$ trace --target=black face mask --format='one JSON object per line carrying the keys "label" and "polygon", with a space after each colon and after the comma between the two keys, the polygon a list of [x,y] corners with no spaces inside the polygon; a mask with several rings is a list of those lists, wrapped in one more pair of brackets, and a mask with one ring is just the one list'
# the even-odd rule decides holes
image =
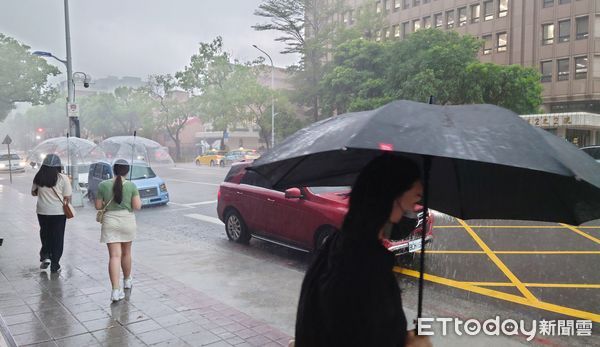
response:
{"label": "black face mask", "polygon": [[417,227],[419,219],[416,213],[414,213],[414,219],[413,214],[409,213],[405,213],[405,214],[402,218],[398,223],[392,224],[392,226],[389,238],[391,240],[401,240],[409,236],[412,231]]}

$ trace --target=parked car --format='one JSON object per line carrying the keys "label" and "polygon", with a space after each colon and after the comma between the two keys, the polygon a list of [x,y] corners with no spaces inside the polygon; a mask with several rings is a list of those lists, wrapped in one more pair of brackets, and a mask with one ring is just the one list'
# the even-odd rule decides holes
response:
{"label": "parked car", "polygon": [[[348,210],[350,187],[293,187],[283,191],[273,190],[268,182],[255,172],[246,170],[252,162],[241,162],[233,165],[219,189],[217,210],[219,219],[225,223],[225,231],[229,240],[247,244],[251,237],[271,242],[299,250],[310,252],[320,247],[331,234],[341,229],[344,218]],[[421,249],[421,237],[423,216],[421,206],[416,206],[417,219],[403,218],[388,240],[383,241],[384,246],[397,255],[414,252]],[[426,243],[432,241],[433,214],[429,213]]]}
{"label": "parked car", "polygon": [[0,172],[10,172],[8,171],[17,172],[24,172],[26,164],[21,158],[18,154],[11,153],[9,158],[8,152],[0,155]]}
{"label": "parked car", "polygon": [[[142,202],[142,206],[165,205],[169,202],[169,194],[164,180],[155,174],[151,167],[144,163],[133,163],[131,174],[131,181],[137,186]],[[88,198],[93,202],[96,198],[99,183],[104,180],[113,178],[114,174],[112,170],[112,164],[104,161],[100,161],[90,165],[88,176]]]}
{"label": "parked car", "polygon": [[596,145],[598,146],[592,146],[581,148],[583,151],[591,156],[598,162],[600,162],[600,145]]}
{"label": "parked car", "polygon": [[217,165],[222,167],[225,166],[224,157],[227,152],[221,151],[216,151],[212,150],[204,154],[197,156],[195,160],[196,165],[200,166],[201,165],[217,166]]}
{"label": "parked car", "polygon": [[257,159],[261,156],[256,150],[240,148],[241,149],[231,151],[226,154],[224,158],[225,165],[229,165],[241,161],[248,161]]}

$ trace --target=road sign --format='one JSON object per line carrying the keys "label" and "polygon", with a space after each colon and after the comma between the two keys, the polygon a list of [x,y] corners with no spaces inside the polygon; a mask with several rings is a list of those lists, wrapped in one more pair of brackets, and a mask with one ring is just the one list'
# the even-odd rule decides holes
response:
{"label": "road sign", "polygon": [[79,117],[79,109],[78,104],[72,103],[70,104],[68,104],[68,117]]}
{"label": "road sign", "polygon": [[10,145],[12,142],[12,140],[7,134],[5,138],[2,143],[3,144]]}

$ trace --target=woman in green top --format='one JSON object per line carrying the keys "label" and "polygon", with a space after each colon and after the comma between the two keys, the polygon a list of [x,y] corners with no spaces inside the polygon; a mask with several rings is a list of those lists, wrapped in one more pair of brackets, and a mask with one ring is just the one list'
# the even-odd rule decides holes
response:
{"label": "woman in green top", "polygon": [[100,242],[107,244],[109,253],[109,276],[112,284],[111,301],[122,300],[125,296],[120,284],[119,275],[122,267],[124,279],[123,289],[128,289],[132,288],[131,267],[131,252],[132,242],[136,234],[136,222],[133,210],[141,210],[142,203],[136,185],[131,182],[124,180],[130,169],[129,164],[124,160],[117,160],[112,168],[116,178],[101,182],[98,187],[97,198],[95,202],[96,209],[100,210],[106,207],[102,223]]}

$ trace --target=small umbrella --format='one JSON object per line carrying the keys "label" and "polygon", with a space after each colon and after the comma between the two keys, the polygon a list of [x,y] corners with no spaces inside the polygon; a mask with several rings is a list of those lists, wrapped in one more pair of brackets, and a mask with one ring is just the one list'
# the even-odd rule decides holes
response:
{"label": "small umbrella", "polygon": [[119,159],[124,159],[129,162],[132,161],[149,166],[158,165],[172,165],[174,162],[165,147],[154,141],[143,137],[135,136],[114,136],[106,139],[100,143],[94,151],[95,154],[102,153],[106,159],[112,160]]}
{"label": "small umbrella", "polygon": [[[550,133],[530,125],[513,112],[493,105],[440,106],[407,101],[396,101],[374,110],[345,114],[326,119],[302,129],[254,162],[251,169],[269,179],[275,188],[286,188],[295,186],[340,185],[351,185],[362,168],[383,151],[393,151],[414,159],[422,166],[424,173],[424,209],[431,208],[462,219],[502,219],[559,222],[575,225],[600,218],[600,168],[594,160],[574,146]],[[422,286],[424,254],[423,250],[421,260],[418,316],[421,316]]]}
{"label": "small umbrella", "polygon": [[40,165],[48,154],[56,154],[61,160],[61,164],[66,167],[70,174],[76,174],[71,172],[71,168],[84,164],[89,162],[89,154],[96,145],[92,142],[88,140],[75,137],[58,137],[45,140],[36,146],[29,154],[29,161]]}

